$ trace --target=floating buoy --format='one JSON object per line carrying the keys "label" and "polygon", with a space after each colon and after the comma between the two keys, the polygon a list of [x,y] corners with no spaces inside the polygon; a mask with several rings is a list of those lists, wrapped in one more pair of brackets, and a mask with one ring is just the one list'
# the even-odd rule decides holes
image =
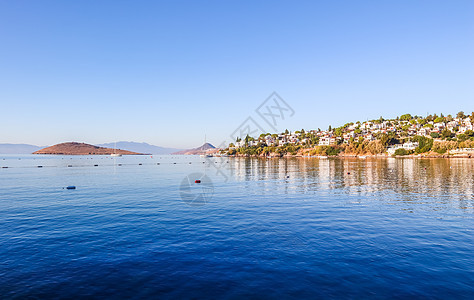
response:
{"label": "floating buoy", "polygon": [[72,167],[72,165],[68,165],[68,167]]}
{"label": "floating buoy", "polygon": [[139,165],[142,165],[142,163],[139,163]]}
{"label": "floating buoy", "polygon": [[42,168],[44,166],[37,166],[38,168]]}
{"label": "floating buoy", "polygon": [[75,190],[76,188],[76,186],[67,186],[66,189],[71,190]]}
{"label": "floating buoy", "polygon": [[157,163],[157,165],[160,165],[160,163]]}
{"label": "floating buoy", "polygon": [[290,178],[290,176],[288,176],[285,178]]}
{"label": "floating buoy", "polygon": [[97,164],[93,165],[96,167],[99,165]]}
{"label": "floating buoy", "polygon": [[118,164],[118,166],[122,166],[122,164]]}
{"label": "floating buoy", "polygon": [[348,175],[350,175],[350,172],[347,172]]}
{"label": "floating buoy", "polygon": [[195,183],[201,183],[201,180],[195,180]]}

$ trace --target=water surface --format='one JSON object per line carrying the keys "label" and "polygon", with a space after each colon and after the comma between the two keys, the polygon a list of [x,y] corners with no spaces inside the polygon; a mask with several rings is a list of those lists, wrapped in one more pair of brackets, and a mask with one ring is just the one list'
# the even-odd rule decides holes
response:
{"label": "water surface", "polygon": [[[284,159],[206,158],[186,156],[137,156],[114,158],[106,156],[27,156],[0,156],[0,294],[2,298],[73,298],[77,297],[142,298],[302,298],[397,298],[416,297],[469,299],[474,295],[474,183],[472,159]],[[75,185],[77,190],[65,190],[68,185]],[[202,179],[202,184],[195,184],[193,179]]]}

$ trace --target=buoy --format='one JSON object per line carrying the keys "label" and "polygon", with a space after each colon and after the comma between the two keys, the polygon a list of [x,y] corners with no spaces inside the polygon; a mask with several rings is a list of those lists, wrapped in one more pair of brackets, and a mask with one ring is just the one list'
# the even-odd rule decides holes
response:
{"label": "buoy", "polygon": [[139,163],[139,165],[142,165],[142,163]]}
{"label": "buoy", "polygon": [[290,178],[290,176],[288,176],[285,178]]}
{"label": "buoy", "polygon": [[122,166],[122,164],[118,164],[118,166]]}
{"label": "buoy", "polygon": [[195,180],[195,183],[201,183],[201,180]]}
{"label": "buoy", "polygon": [[350,175],[350,172],[347,172],[348,175]]}
{"label": "buoy", "polygon": [[42,168],[44,166],[37,166],[38,168]]}
{"label": "buoy", "polygon": [[157,165],[160,165],[160,163],[157,163]]}
{"label": "buoy", "polygon": [[68,165],[68,167],[72,167],[72,165]]}
{"label": "buoy", "polygon": [[67,186],[66,189],[71,190],[75,190],[76,188],[76,186]]}
{"label": "buoy", "polygon": [[99,165],[97,164],[93,165],[96,167]]}

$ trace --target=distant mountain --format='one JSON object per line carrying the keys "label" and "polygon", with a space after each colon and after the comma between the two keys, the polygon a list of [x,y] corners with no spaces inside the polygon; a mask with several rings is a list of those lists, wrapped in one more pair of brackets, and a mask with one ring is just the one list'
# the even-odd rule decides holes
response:
{"label": "distant mountain", "polygon": [[169,148],[161,147],[144,143],[142,143],[121,141],[116,143],[108,143],[96,145],[98,146],[112,148],[116,147],[120,149],[132,151],[141,153],[154,154],[169,154],[182,150],[182,149]]}
{"label": "distant mountain", "polygon": [[24,144],[0,144],[0,154],[30,154],[42,148],[44,147],[42,147],[34,145]]}
{"label": "distant mountain", "polygon": [[67,155],[109,155],[113,154],[130,155],[138,155],[142,153],[133,152],[125,150],[100,147],[88,144],[83,143],[71,142],[67,142],[48,147],[37,151],[32,154],[44,154]]}
{"label": "distant mountain", "polygon": [[216,152],[217,149],[211,144],[210,143],[206,143],[201,146],[193,149],[184,150],[172,153],[172,154],[181,155],[197,155],[201,154],[210,153]]}

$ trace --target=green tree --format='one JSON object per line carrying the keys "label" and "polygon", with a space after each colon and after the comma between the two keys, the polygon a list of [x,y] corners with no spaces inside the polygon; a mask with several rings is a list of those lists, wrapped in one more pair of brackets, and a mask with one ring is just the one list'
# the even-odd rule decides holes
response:
{"label": "green tree", "polygon": [[416,136],[412,139],[417,142],[418,142],[419,145],[418,146],[415,150],[416,153],[424,153],[430,151],[433,145],[433,139],[427,137],[421,136]]}
{"label": "green tree", "polygon": [[470,137],[466,136],[466,134],[459,134],[457,137],[458,141],[462,142],[467,140],[467,139]]}
{"label": "green tree", "polygon": [[465,118],[466,117],[463,111],[461,111],[457,113],[457,118]]}
{"label": "green tree", "polygon": [[449,130],[446,128],[441,132],[442,139],[443,138],[445,139],[454,137],[454,133],[453,133]]}
{"label": "green tree", "polygon": [[474,137],[474,132],[471,130],[467,130],[464,134],[468,137]]}
{"label": "green tree", "polygon": [[412,119],[412,118],[411,114],[405,114],[401,116],[400,115],[400,120],[403,121],[408,121]]}

